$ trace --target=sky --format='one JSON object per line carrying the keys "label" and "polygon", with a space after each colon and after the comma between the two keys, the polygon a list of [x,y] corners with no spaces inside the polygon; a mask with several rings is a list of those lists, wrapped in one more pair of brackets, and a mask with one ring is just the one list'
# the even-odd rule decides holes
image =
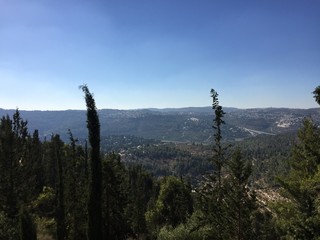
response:
{"label": "sky", "polygon": [[320,83],[320,0],[139,0],[0,0],[0,108],[28,110],[52,110],[85,109],[84,95],[78,87],[86,83],[94,96],[98,108],[127,109],[181,107],[199,107],[211,105],[210,90],[215,89],[219,94],[219,98],[221,106],[244,108],[267,107],[309,108],[318,107],[314,100],[312,92]]}

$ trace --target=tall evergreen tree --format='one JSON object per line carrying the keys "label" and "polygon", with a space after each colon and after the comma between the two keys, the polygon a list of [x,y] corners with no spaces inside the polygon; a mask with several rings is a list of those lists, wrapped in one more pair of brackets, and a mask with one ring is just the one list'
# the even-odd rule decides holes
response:
{"label": "tall evergreen tree", "polygon": [[17,166],[15,148],[15,136],[12,129],[12,121],[9,116],[1,118],[0,131],[0,165],[1,163],[0,170],[1,171],[0,178],[0,190],[1,192],[0,196],[1,204],[0,206],[4,212],[8,215],[9,218],[16,218],[18,211],[17,203],[16,184],[15,176],[16,178]]}
{"label": "tall evergreen tree", "polygon": [[225,193],[225,200],[227,205],[226,212],[229,222],[228,227],[229,239],[234,239],[243,240],[254,239],[252,219],[254,212],[257,208],[255,200],[255,196],[253,192],[248,188],[249,180],[252,171],[251,164],[243,159],[239,148],[235,150],[231,159],[228,163],[228,175],[225,182],[225,189],[227,190]]}
{"label": "tall evergreen tree", "polygon": [[[214,149],[214,154],[212,160],[215,169],[218,182],[218,186],[217,187],[220,192],[222,185],[221,176],[222,178],[222,169],[224,162],[224,150],[222,146],[221,139],[222,141],[222,125],[226,123],[223,120],[225,113],[222,108],[223,107],[219,105],[218,94],[214,89],[211,89],[211,95],[213,103],[212,104],[212,109],[214,110],[215,116],[212,127],[215,129],[214,138],[215,142]],[[221,196],[220,195],[218,201],[220,201]]]}
{"label": "tall evergreen tree", "polygon": [[320,176],[320,130],[316,124],[310,119],[305,119],[302,129],[299,130],[298,137],[298,143],[294,146],[292,156],[290,160],[290,169],[289,174],[279,179],[281,185],[283,190],[283,195],[286,200],[280,200],[275,204],[274,208],[277,215],[277,225],[281,233],[282,234],[291,239],[319,239],[320,235],[319,222],[320,222],[319,203],[320,194],[319,190]]}
{"label": "tall evergreen tree", "polygon": [[35,197],[36,196],[42,191],[42,188],[44,184],[44,175],[42,159],[42,153],[43,149],[42,148],[42,144],[39,137],[39,133],[38,130],[35,130],[32,136],[32,138],[30,142],[30,156],[29,154],[30,159],[29,168],[29,175],[31,175],[30,181],[30,185],[32,185],[33,191],[31,194]]}
{"label": "tall evergreen tree", "polygon": [[320,86],[316,87],[314,91],[313,90],[314,97],[316,102],[320,105]]}
{"label": "tall evergreen tree", "polygon": [[145,214],[147,210],[148,204],[153,194],[154,182],[153,178],[150,173],[143,169],[144,168],[140,165],[129,166],[128,173],[128,203],[126,207],[125,213],[131,228],[132,235],[138,238],[142,235],[146,233],[147,226],[146,225]]}
{"label": "tall evergreen tree", "polygon": [[71,219],[70,222],[70,227],[71,239],[77,239],[76,235],[79,230],[77,229],[78,225],[76,222],[77,210],[79,210],[76,206],[80,199],[78,199],[76,179],[76,170],[77,172],[76,165],[76,142],[70,129],[67,131],[69,132],[70,146],[70,156],[68,160],[67,173],[67,177],[66,181],[68,185],[68,191],[69,195],[67,199],[68,199],[69,207],[69,214]]}
{"label": "tall evergreen tree", "polygon": [[87,235],[89,240],[102,240],[102,209],[101,205],[102,191],[102,167],[100,153],[100,124],[98,115],[94,99],[87,86],[84,85],[80,87],[85,94],[85,98],[87,110],[87,126],[89,134],[89,142],[91,146],[90,157],[90,167],[89,186],[88,209],[88,224]]}
{"label": "tall evergreen tree", "polygon": [[129,227],[125,215],[124,211],[127,204],[127,195],[128,191],[126,181],[126,170],[124,166],[121,162],[120,155],[113,153],[104,157],[102,162],[103,180],[103,198],[102,203],[103,223],[103,227],[104,239],[108,239],[121,240],[125,239],[129,232]]}
{"label": "tall evergreen tree", "polygon": [[52,138],[52,144],[54,153],[55,151],[57,166],[57,172],[56,193],[57,204],[56,211],[56,216],[57,230],[56,234],[57,236],[57,240],[64,240],[66,237],[66,232],[65,211],[65,205],[64,201],[65,193],[65,186],[63,168],[62,158],[63,154],[62,151],[63,143],[60,139],[60,135],[54,135]]}
{"label": "tall evergreen tree", "polygon": [[215,239],[225,239],[225,235],[224,235],[227,231],[227,221],[225,211],[224,190],[223,181],[223,171],[225,163],[225,153],[226,149],[222,143],[222,125],[225,124],[223,118],[225,113],[220,105],[219,106],[218,93],[213,89],[211,89],[212,104],[212,108],[214,111],[213,127],[214,131],[214,138],[213,155],[211,161],[214,169],[213,173],[208,176],[204,181],[199,191],[201,204],[200,204],[202,212],[204,213],[203,217],[200,219],[200,223],[202,226],[209,225],[212,231],[211,237]]}
{"label": "tall evergreen tree", "polygon": [[230,160],[226,156],[227,150],[229,146],[222,143],[222,127],[225,123],[223,119],[225,113],[219,104],[218,97],[218,93],[212,89],[211,94],[213,101],[212,107],[214,111],[215,115],[213,122],[213,127],[215,131],[214,136],[214,143],[212,161],[214,171],[204,181],[200,189],[200,207],[202,211],[202,215],[200,215],[200,227],[207,226],[210,230],[208,233],[210,239],[216,239],[220,240],[225,239],[253,239],[252,218],[256,208],[255,197],[251,193],[248,187],[249,179],[251,172],[251,165],[242,159],[240,148],[235,151]]}
{"label": "tall evergreen tree", "polygon": [[[0,228],[0,234],[0,238],[6,239],[6,237],[17,238],[19,237],[18,233],[19,233],[17,224],[18,208],[17,180],[18,164],[16,161],[15,142],[15,134],[14,136],[12,121],[8,115],[0,120],[0,213],[3,227]],[[1,229],[4,228],[2,232]]]}
{"label": "tall evergreen tree", "polygon": [[18,110],[17,109],[13,116],[13,120],[8,116],[2,118],[0,124],[0,196],[1,194],[0,201],[3,200],[0,206],[0,211],[2,207],[11,219],[15,219],[18,214],[18,208],[19,200],[23,198],[26,189],[23,188],[22,169],[23,164],[26,162],[26,150],[28,133],[27,128],[27,122],[22,119]]}
{"label": "tall evergreen tree", "polygon": [[72,132],[69,129],[69,134],[70,144],[66,148],[67,161],[66,162],[66,175],[65,179],[66,189],[66,206],[68,229],[68,238],[76,240],[86,239],[85,223],[86,215],[86,211],[82,211],[85,207],[85,202],[87,198],[87,178],[85,175],[85,170],[84,168],[85,164],[84,159],[85,161],[84,151],[82,147],[76,145],[78,139],[74,139]]}

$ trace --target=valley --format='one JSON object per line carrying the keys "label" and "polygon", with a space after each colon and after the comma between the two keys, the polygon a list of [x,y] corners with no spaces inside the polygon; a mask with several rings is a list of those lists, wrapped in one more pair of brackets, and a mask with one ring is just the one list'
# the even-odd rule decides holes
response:
{"label": "valley", "polygon": [[[198,108],[157,109],[122,110],[106,109],[99,110],[98,112],[101,123],[101,136],[104,137],[115,135],[123,135],[140,137],[148,139],[154,139],[166,142],[178,142],[211,144],[213,135],[212,122],[214,113],[211,107],[200,107]],[[248,109],[224,108],[226,124],[223,127],[223,136],[225,141],[237,141],[263,134],[272,135],[295,131],[300,127],[302,122],[305,117],[310,117],[318,123],[320,120],[320,112],[318,108],[310,109],[266,108]],[[85,111],[79,110],[53,111],[26,111],[20,110],[21,116],[29,122],[28,126],[31,132],[38,128],[41,139],[48,138],[54,133],[59,134],[63,140],[68,140],[68,129],[70,129],[75,137],[79,139],[85,139],[87,135],[85,116]],[[15,110],[8,110],[0,109],[0,116],[12,115]]]}

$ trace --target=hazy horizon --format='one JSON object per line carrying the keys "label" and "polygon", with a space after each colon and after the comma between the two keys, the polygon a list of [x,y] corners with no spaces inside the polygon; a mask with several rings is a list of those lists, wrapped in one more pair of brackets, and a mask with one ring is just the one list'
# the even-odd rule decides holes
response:
{"label": "hazy horizon", "polygon": [[[114,108],[99,108],[96,110],[118,110],[125,111],[152,110],[173,110],[199,108],[211,108],[210,104],[207,106],[199,106],[179,107],[174,107],[156,108],[152,107],[144,108],[132,108],[128,109]],[[86,107],[79,109],[23,109],[16,107],[18,108],[4,108],[0,106],[1,111],[2,110],[9,111],[14,111],[18,109],[20,111],[39,111],[43,112],[48,111],[86,111]],[[267,107],[261,107],[245,108],[241,108],[229,106],[221,106],[225,109],[237,109],[241,110],[258,109],[300,109],[304,110],[311,109],[319,108],[319,106],[312,107],[310,108],[280,107],[271,107],[273,106]]]}

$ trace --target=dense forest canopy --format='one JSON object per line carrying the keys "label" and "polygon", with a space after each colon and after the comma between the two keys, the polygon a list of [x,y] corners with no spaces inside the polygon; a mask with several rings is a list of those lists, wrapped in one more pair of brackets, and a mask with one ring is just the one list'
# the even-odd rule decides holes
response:
{"label": "dense forest canopy", "polygon": [[[6,115],[1,118],[0,125],[0,239],[133,239],[319,239],[320,235],[319,191],[320,175],[320,132],[317,121],[306,115],[298,132],[289,132],[272,135],[265,134],[235,142],[226,140],[224,133],[230,119],[218,101],[218,92],[211,90],[212,104],[211,144],[166,142],[129,135],[111,135],[101,138],[100,113],[96,108],[94,99],[87,86],[82,86],[86,101],[88,140],[78,139],[72,128],[67,132],[68,140],[62,139],[59,134],[53,133],[45,139],[41,138],[38,130],[29,131],[29,122],[23,119],[19,110],[14,111],[12,116]],[[316,100],[319,104],[319,86],[313,93]]]}

